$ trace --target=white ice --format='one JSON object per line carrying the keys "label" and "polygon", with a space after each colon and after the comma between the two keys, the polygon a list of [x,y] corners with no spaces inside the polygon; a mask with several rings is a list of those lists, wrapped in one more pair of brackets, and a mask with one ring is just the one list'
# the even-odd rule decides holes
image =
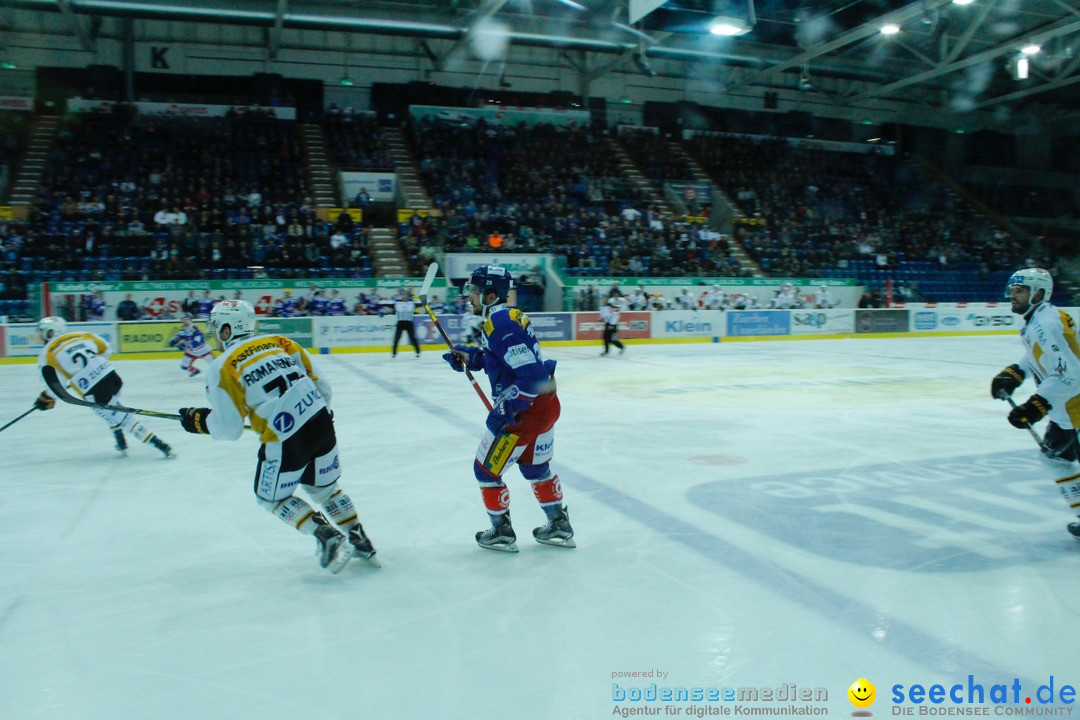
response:
{"label": "white ice", "polygon": [[[470,465],[485,413],[469,385],[430,351],[421,357],[349,354],[318,357],[331,382],[347,489],[380,554],[381,570],[355,560],[337,577],[318,569],[313,543],[257,506],[251,488],[258,441],[221,442],[186,434],[172,421],[146,420],[180,455],[172,462],[143,445],[118,458],[106,425],[88,410],[66,405],[31,415],[0,434],[0,718],[509,718],[608,718],[618,708],[645,705],[613,701],[613,685],[827,688],[829,715],[849,716],[848,685],[863,676],[878,686],[877,716],[888,716],[891,685],[1012,682],[1075,684],[1076,617],[1080,608],[1080,545],[1064,531],[1070,516],[1028,434],[1006,424],[1007,406],[989,397],[989,379],[1021,353],[1016,336],[629,346],[626,355],[600,358],[597,346],[546,349],[556,360],[563,416],[557,427],[555,460],[579,543],[573,550],[541,546],[530,538],[543,516],[516,468],[507,475],[521,553],[512,555],[477,549],[472,536],[488,524]],[[127,405],[166,411],[204,403],[202,382],[182,376],[177,360],[118,361]],[[3,365],[0,424],[26,410],[40,390],[33,365]],[[613,672],[666,672],[665,677],[613,678]]]}

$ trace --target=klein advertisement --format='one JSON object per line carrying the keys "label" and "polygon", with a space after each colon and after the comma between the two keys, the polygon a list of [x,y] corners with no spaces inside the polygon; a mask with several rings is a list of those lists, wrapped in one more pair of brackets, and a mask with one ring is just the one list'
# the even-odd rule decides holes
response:
{"label": "klein advertisement", "polygon": [[653,313],[651,336],[655,338],[709,338],[717,340],[725,334],[726,328],[725,314],[717,310],[706,310],[704,311],[662,311]]}

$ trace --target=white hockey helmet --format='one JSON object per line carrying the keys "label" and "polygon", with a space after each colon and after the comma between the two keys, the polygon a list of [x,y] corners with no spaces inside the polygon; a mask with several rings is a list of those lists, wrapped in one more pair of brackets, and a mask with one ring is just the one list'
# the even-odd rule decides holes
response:
{"label": "white hockey helmet", "polygon": [[[1024,286],[1029,288],[1031,295],[1029,301],[1030,306],[1035,307],[1045,301],[1049,301],[1053,291],[1053,279],[1050,273],[1042,268],[1024,268],[1013,273],[1007,282],[1004,294],[1005,299],[1010,299],[1010,291],[1013,286]],[[1039,288],[1045,291],[1042,300],[1035,302],[1034,295]]]}
{"label": "white hockey helmet", "polygon": [[209,326],[215,337],[221,340],[220,331],[224,326],[229,326],[231,331],[230,340],[251,335],[255,329],[255,311],[252,305],[246,300],[225,300],[216,304],[211,311],[209,318]]}
{"label": "white hockey helmet", "polygon": [[38,324],[38,329],[42,339],[47,342],[53,338],[67,333],[67,323],[65,319],[57,316],[48,316],[41,319]]}

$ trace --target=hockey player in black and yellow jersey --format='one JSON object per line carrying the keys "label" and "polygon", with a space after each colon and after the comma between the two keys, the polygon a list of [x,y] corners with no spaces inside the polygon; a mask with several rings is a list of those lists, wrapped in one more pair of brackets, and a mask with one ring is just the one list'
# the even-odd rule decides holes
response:
{"label": "hockey player in black and yellow jersey", "polygon": [[[183,428],[189,432],[209,435],[218,440],[237,440],[244,434],[246,418],[261,440],[253,489],[259,502],[287,524],[316,538],[321,566],[337,574],[352,557],[361,557],[375,564],[375,552],[358,519],[352,500],[338,485],[341,469],[332,415],[329,408],[331,389],[304,348],[281,335],[255,335],[255,313],[251,304],[243,300],[228,300],[218,303],[210,313],[209,328],[224,348],[207,373],[206,388],[210,408],[181,408]],[[318,512],[306,501],[293,494],[299,485],[326,514]]]}
{"label": "hockey player in black and yellow jersey", "polygon": [[[67,332],[67,323],[62,317],[48,316],[39,321],[38,330],[45,345],[39,355],[38,362],[39,373],[43,367],[50,366],[56,370],[57,376],[79,396],[102,405],[123,407],[119,397],[123,381],[108,360],[109,348],[107,342],[95,334],[82,332]],[[124,432],[162,452],[166,458],[175,458],[172,448],[129,414],[103,407],[92,411],[109,424],[114,436],[117,450],[125,455],[128,448]],[[39,410],[53,409],[56,399],[47,391],[43,391],[34,403]]]}

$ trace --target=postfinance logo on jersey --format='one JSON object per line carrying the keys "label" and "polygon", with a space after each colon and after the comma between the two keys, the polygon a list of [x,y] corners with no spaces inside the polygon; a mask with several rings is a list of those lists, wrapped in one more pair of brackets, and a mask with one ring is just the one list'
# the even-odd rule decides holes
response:
{"label": "postfinance logo on jersey", "polygon": [[1076,701],[1076,690],[1073,685],[1062,683],[1060,679],[1050,676],[1049,681],[1034,688],[1014,678],[1007,682],[984,681],[969,674],[966,679],[960,682],[899,684],[891,685],[892,716],[1029,716],[1070,716]]}

